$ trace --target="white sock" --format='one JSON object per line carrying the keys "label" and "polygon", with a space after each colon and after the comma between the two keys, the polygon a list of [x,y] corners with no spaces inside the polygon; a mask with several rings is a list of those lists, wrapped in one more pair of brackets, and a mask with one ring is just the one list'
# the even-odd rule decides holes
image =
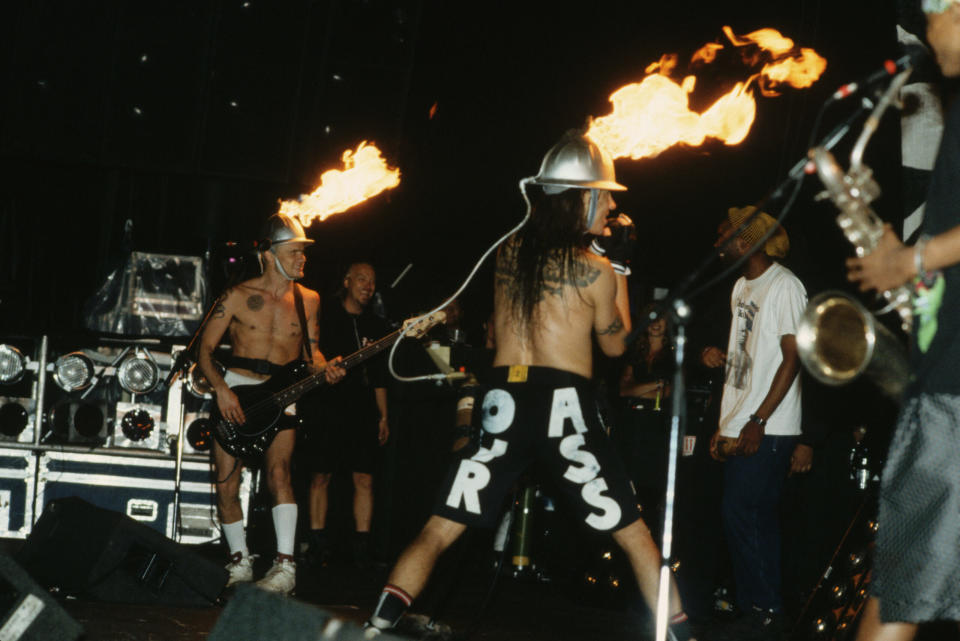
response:
{"label": "white sock", "polygon": [[229,548],[231,556],[239,552],[245,557],[250,555],[247,548],[243,520],[231,523],[222,523],[221,527]]}
{"label": "white sock", "polygon": [[296,527],[298,508],[296,504],[278,504],[272,508],[272,514],[275,530],[277,542],[277,553],[286,555],[293,556],[295,543]]}

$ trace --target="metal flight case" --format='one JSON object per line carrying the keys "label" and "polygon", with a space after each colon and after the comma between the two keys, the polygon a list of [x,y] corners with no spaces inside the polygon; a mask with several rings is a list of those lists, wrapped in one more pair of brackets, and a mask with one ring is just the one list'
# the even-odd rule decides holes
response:
{"label": "metal flight case", "polygon": [[[129,452],[122,453],[100,450],[95,453],[50,450],[40,453],[37,468],[36,506],[39,511],[50,501],[61,498],[76,496],[100,507],[119,512],[154,529],[168,537],[176,539],[177,529],[173,514],[174,491],[174,461],[165,457],[131,456]],[[181,512],[180,543],[210,543],[220,537],[217,517],[214,480],[209,462],[190,460],[183,463],[181,490]],[[244,469],[240,493],[242,502],[246,504],[250,491],[250,474]]]}
{"label": "metal flight case", "polygon": [[36,475],[36,458],[30,450],[0,448],[0,538],[26,538],[31,530],[34,519],[34,494]]}

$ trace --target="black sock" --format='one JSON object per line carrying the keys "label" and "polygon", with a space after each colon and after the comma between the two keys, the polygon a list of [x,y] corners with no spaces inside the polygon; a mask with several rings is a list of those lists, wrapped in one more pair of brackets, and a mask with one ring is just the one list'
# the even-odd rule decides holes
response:
{"label": "black sock", "polygon": [[327,533],[324,528],[310,529],[309,540],[311,545],[319,547],[324,547],[327,543]]}
{"label": "black sock", "polygon": [[384,588],[377,606],[368,623],[372,626],[381,629],[387,629],[395,626],[412,602],[413,598],[401,588],[388,583]]}

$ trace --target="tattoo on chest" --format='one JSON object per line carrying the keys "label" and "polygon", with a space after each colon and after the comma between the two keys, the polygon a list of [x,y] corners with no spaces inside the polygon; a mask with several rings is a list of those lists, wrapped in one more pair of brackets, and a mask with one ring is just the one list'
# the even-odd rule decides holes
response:
{"label": "tattoo on chest", "polygon": [[259,294],[255,294],[248,297],[246,301],[247,308],[253,311],[257,311],[261,310],[264,306],[265,302],[263,297]]}

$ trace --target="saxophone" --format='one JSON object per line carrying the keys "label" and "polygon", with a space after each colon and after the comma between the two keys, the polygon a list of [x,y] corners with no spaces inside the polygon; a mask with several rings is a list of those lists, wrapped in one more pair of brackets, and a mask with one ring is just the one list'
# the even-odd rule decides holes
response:
{"label": "saxophone", "polygon": [[[865,372],[889,396],[896,398],[901,394],[908,373],[906,353],[900,341],[854,298],[842,292],[824,292],[810,301],[801,321],[797,336],[799,355],[805,367],[818,380],[831,385],[842,385],[855,379]],[[874,108],[852,150],[849,170],[844,172],[832,154],[824,146],[810,149],[809,157],[826,189],[816,199],[828,198],[841,210],[836,220],[844,235],[854,246],[856,255],[862,257],[871,253],[877,246],[884,232],[883,222],[869,205],[880,195],[881,191],[869,167],[862,163],[863,153],[870,138],[876,130],[884,111],[891,105],[913,69],[906,69],[895,77]],[[886,305],[876,313],[897,312],[903,332],[909,333],[912,325],[912,291],[904,285],[880,293]]]}

